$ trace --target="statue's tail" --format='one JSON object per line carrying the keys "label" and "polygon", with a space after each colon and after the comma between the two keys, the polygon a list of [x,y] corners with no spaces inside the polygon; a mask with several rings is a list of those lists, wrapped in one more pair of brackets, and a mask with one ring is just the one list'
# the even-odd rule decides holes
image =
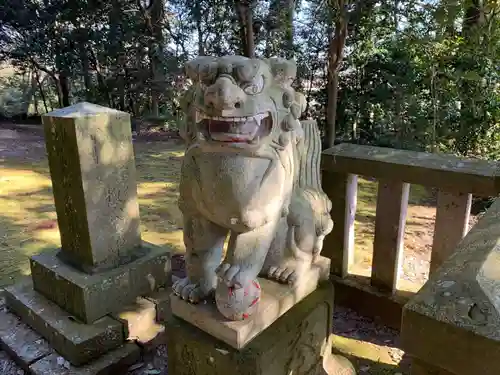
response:
{"label": "statue's tail", "polygon": [[316,225],[317,243],[314,251],[319,253],[321,249],[324,236],[331,232],[333,225],[330,215],[330,211],[332,207],[332,203],[321,187],[321,173],[320,169],[321,149],[321,139],[319,130],[316,121],[313,120],[301,121],[303,132],[303,136],[298,148],[298,160],[299,168],[298,173],[297,186],[303,197],[310,205],[314,213],[315,221]]}
{"label": "statue's tail", "polygon": [[316,120],[306,120],[301,122],[303,132],[302,143],[299,147],[298,158],[299,158],[298,187],[304,189],[308,189],[322,191],[321,186],[320,164],[321,150],[321,139]]}

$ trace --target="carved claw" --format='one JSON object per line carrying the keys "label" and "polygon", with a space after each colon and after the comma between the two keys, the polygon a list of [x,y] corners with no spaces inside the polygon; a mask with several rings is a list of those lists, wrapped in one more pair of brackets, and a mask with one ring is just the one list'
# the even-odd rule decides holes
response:
{"label": "carved claw", "polygon": [[251,277],[250,277],[241,269],[239,265],[231,265],[228,263],[222,263],[216,271],[217,276],[229,287],[233,287],[239,289],[251,281]]}
{"label": "carved claw", "polygon": [[269,279],[273,279],[282,283],[292,285],[297,281],[297,275],[294,267],[279,267],[273,266],[269,268],[267,276]]}
{"label": "carved claw", "polygon": [[189,277],[177,280],[172,287],[174,294],[187,301],[191,303],[195,304],[200,302],[207,297],[207,293],[205,293],[199,284],[194,283],[190,283]]}

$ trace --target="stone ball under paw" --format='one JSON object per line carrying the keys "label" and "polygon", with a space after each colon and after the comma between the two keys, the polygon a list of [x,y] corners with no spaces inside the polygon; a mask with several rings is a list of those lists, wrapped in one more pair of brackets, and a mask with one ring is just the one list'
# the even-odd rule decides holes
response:
{"label": "stone ball under paw", "polygon": [[235,321],[248,319],[257,309],[260,301],[261,293],[261,288],[258,281],[254,280],[241,288],[229,287],[224,282],[219,282],[215,292],[216,305],[221,314],[228,319]]}

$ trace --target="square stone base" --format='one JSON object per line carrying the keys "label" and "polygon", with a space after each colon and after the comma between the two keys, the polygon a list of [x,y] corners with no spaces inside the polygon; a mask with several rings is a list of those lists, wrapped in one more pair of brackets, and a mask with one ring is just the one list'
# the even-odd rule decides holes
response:
{"label": "square stone base", "polygon": [[61,357],[56,354],[52,354],[45,357],[36,362],[29,367],[30,374],[37,375],[109,375],[126,374],[129,367],[140,359],[140,349],[135,343],[128,343],[112,351],[107,353],[98,359],[82,367],[75,367],[67,364],[61,365],[60,360]]}
{"label": "square stone base", "polygon": [[133,302],[136,297],[148,295],[169,282],[171,277],[170,270],[170,255],[168,249],[143,242],[143,246],[148,248],[147,254],[132,262],[115,269],[95,274],[87,274],[66,264],[57,256],[58,250],[46,252],[31,257],[31,269],[34,289],[82,322],[89,324],[111,313],[117,312],[120,308]]}
{"label": "square stone base", "polygon": [[[188,323],[174,316],[166,323],[169,375],[215,375],[228,374],[251,375],[295,375],[328,374],[324,365],[331,352],[329,342],[333,313],[333,286],[328,282],[324,282],[312,293],[290,309],[245,346],[243,350],[238,350],[217,339]],[[353,372],[343,372],[348,375]]]}
{"label": "square stone base", "polygon": [[111,350],[121,346],[125,341],[123,324],[119,321],[106,316],[96,321],[90,325],[82,324],[52,302],[46,299],[34,290],[30,279],[28,278],[7,288],[5,292],[8,309],[15,313],[23,323],[29,326],[36,332],[47,340],[54,349],[75,366],[81,366]]}
{"label": "square stone base", "polygon": [[58,353],[54,349],[49,343],[37,333],[25,324],[16,316],[8,312],[0,311],[0,347],[5,350],[20,367],[29,374],[36,375],[106,375],[124,374],[129,366],[139,360],[140,356],[140,347],[133,343],[126,343],[110,351],[96,359],[82,366],[76,367],[70,363]]}
{"label": "square stone base", "polygon": [[145,350],[150,350],[165,342],[166,333],[163,325],[158,323],[158,316],[168,316],[169,306],[166,302],[171,292],[170,288],[155,293],[152,299],[138,297],[135,302],[122,308],[120,312],[102,318],[92,324],[81,323],[40,294],[33,290],[31,280],[27,279],[6,289],[5,293],[8,311],[0,311],[0,343],[16,360],[20,366],[27,371],[31,364],[56,351],[72,366],[84,367],[115,351],[126,342],[134,342]]}
{"label": "square stone base", "polygon": [[191,304],[172,294],[170,303],[172,314],[183,319],[236,349],[240,349],[277,320],[296,304],[315,290],[320,282],[328,279],[330,267],[330,259],[321,256],[311,270],[295,287],[262,278],[258,278],[261,286],[261,297],[257,311],[248,320],[238,321],[231,321],[225,318],[217,309],[215,303],[211,302],[204,304]]}

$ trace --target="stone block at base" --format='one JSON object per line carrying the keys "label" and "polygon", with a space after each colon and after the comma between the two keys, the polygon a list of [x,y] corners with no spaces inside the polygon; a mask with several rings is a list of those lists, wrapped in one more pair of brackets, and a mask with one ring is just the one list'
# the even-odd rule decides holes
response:
{"label": "stone block at base", "polygon": [[328,279],[330,267],[330,259],[321,256],[309,273],[294,287],[265,279],[259,278],[262,291],[258,309],[249,319],[241,321],[231,321],[225,318],[217,309],[214,303],[199,304],[193,305],[172,294],[170,299],[172,314],[190,323],[236,349],[240,349],[277,320],[296,304],[316,289],[320,281]]}
{"label": "stone block at base", "polygon": [[170,296],[172,291],[171,287],[167,287],[148,296],[146,298],[151,301],[156,305],[156,311],[157,313],[156,318],[158,322],[162,323],[168,320],[171,315]]}
{"label": "stone block at base", "polygon": [[290,309],[282,316],[245,346],[243,350],[237,350],[188,323],[174,316],[168,320],[166,327],[168,334],[167,339],[169,375],[214,375],[227,374],[250,375],[295,375],[328,374],[324,368],[325,356],[330,354],[329,346],[333,309],[333,286],[328,282],[324,282],[319,288]]}
{"label": "stone block at base", "polygon": [[122,311],[111,316],[124,324],[126,338],[131,341],[134,341],[142,347],[150,348],[154,348],[165,341],[165,327],[157,322],[157,307],[155,303],[146,298],[138,297],[135,302],[122,309]]}
{"label": "stone block at base", "polygon": [[7,288],[5,293],[8,308],[21,318],[22,322],[28,325],[49,342],[54,349],[75,366],[83,365],[111,350],[118,347],[124,343],[124,331],[122,323],[109,317],[102,318],[90,325],[80,323],[72,316],[34,290],[30,279],[26,279],[21,282]]}
{"label": "stone block at base", "polygon": [[31,257],[31,269],[34,289],[82,322],[89,324],[110,313],[117,312],[122,307],[134,301],[137,296],[146,295],[166,284],[170,278],[170,254],[168,249],[143,242],[143,247],[148,248],[146,254],[132,262],[108,271],[95,274],[87,274],[66,264],[57,256],[58,250],[45,252]]}
{"label": "stone block at base", "polygon": [[129,343],[104,355],[90,364],[82,367],[78,367],[62,365],[59,361],[60,357],[56,354],[47,356],[30,366],[29,370],[31,374],[36,375],[111,375],[126,374],[128,367],[137,362],[140,358],[140,348],[135,344]]}

